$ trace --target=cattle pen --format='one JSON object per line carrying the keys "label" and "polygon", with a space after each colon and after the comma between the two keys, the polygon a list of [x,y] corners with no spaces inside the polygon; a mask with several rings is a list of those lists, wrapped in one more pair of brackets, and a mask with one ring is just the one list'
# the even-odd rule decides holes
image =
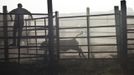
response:
{"label": "cattle pen", "polygon": [[[52,16],[54,25],[52,28],[53,34],[52,39],[53,37],[53,42],[54,46],[48,46],[50,36],[49,33],[49,18],[48,14],[36,13],[32,13],[33,19],[29,19],[29,15],[25,15],[25,25],[23,29],[22,38],[21,36],[20,39],[19,46],[9,46],[12,42],[13,36],[12,37],[13,29],[13,21],[10,19],[9,14],[6,7],[4,5],[3,9],[3,13],[0,13],[1,20],[0,23],[0,69],[3,74],[8,75],[12,73],[15,75],[47,75],[48,68],[49,61],[50,60],[49,53],[50,55],[49,47],[53,47],[54,59],[56,61],[54,64],[53,69],[51,68],[52,72],[54,70],[55,74],[52,75],[134,75],[133,70],[134,70],[133,66],[134,58],[134,16],[133,14],[126,14],[125,2],[123,0],[121,3],[121,9],[120,11],[118,6],[114,6],[114,11],[109,13],[95,14],[91,14],[89,8],[87,8],[86,13],[81,15],[65,16],[59,16],[59,12],[53,12],[54,15]],[[19,38],[17,35],[16,39],[18,39]]]}

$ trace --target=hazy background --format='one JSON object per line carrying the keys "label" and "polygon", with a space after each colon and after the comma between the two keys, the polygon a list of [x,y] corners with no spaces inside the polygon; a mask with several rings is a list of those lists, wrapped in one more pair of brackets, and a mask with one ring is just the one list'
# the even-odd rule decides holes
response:
{"label": "hazy background", "polygon": [[[61,13],[72,13],[81,12],[85,12],[86,7],[90,7],[91,11],[95,12],[98,11],[107,11],[112,10],[115,5],[118,5],[119,7],[120,3],[121,0],[53,0],[53,7],[55,12],[56,10],[60,12]],[[16,8],[18,3],[22,3],[24,8],[25,8],[34,13],[47,13],[47,0],[0,0],[0,8],[1,6],[0,12],[2,12],[2,7],[3,5],[7,5],[8,7],[8,9],[9,11],[15,8]],[[132,0],[126,0],[127,2],[127,6],[134,9],[134,1]]]}

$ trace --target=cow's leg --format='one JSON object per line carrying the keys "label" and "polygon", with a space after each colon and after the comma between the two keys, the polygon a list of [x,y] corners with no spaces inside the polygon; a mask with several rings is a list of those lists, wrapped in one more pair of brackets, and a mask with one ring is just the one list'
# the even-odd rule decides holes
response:
{"label": "cow's leg", "polygon": [[86,58],[81,48],[78,49],[79,55],[81,57],[82,57]]}
{"label": "cow's leg", "polygon": [[40,50],[44,50],[44,54],[47,55],[48,53],[47,47],[47,43],[48,42],[44,41],[40,44],[40,48],[39,46]]}

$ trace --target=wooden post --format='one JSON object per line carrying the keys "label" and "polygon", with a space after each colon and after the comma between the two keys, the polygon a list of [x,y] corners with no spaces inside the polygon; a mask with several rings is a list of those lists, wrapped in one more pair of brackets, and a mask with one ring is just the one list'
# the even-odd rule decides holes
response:
{"label": "wooden post", "polygon": [[55,54],[54,45],[54,32],[53,28],[54,30],[53,23],[53,13],[52,0],[47,0],[48,8],[48,49],[49,53],[48,56],[48,75],[57,75],[56,68],[55,56],[54,52]]}
{"label": "wooden post", "polygon": [[121,39],[120,37],[121,41],[121,58],[120,58],[122,63],[121,64],[121,65],[123,72],[124,75],[128,75],[128,68],[127,64],[128,60],[128,52],[127,48],[128,50],[127,45],[127,17],[126,6],[126,2],[127,1],[123,0],[121,2],[121,26],[120,27],[121,31],[120,29],[121,33]]}
{"label": "wooden post", "polygon": [[49,62],[52,64],[54,60],[54,38],[53,25],[53,11],[52,4],[52,0],[48,0],[48,40],[49,38],[48,43],[49,57],[50,62],[49,60]]}
{"label": "wooden post", "polygon": [[3,6],[3,26],[4,40],[4,52],[5,62],[9,62],[9,58],[8,60],[9,57],[8,52],[8,27],[7,14],[7,6]]}
{"label": "wooden post", "polygon": [[121,47],[120,42],[121,44],[121,38],[120,40],[121,36],[120,33],[121,35],[120,30],[121,23],[119,22],[121,22],[120,19],[120,14],[119,7],[117,6],[114,7],[115,15],[115,23],[116,31],[116,35],[117,49],[117,58],[120,59]]}
{"label": "wooden post", "polygon": [[88,48],[87,46],[88,50],[88,58],[89,60],[91,55],[89,54],[91,54],[90,45],[90,10],[91,9],[87,8],[87,44]]}

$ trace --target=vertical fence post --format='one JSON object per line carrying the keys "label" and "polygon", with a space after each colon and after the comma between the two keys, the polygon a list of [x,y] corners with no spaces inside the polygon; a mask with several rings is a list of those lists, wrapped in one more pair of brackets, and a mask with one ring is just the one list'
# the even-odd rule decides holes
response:
{"label": "vertical fence post", "polygon": [[8,52],[8,27],[7,14],[7,6],[3,6],[3,26],[4,40],[4,52],[5,62],[9,62],[9,58],[8,60],[9,57]]}
{"label": "vertical fence post", "polygon": [[[47,34],[48,29],[47,28],[48,26],[47,25],[46,18],[44,18],[44,29],[45,27],[44,32],[45,40],[48,44],[48,38],[47,36],[48,32]],[[48,46],[47,46],[45,51],[44,52],[45,55],[44,56],[45,59],[49,57],[47,57],[48,53]]]}
{"label": "vertical fence post", "polygon": [[88,52],[88,58],[89,60],[91,55],[89,54],[91,54],[90,45],[90,10],[91,9],[87,8],[87,40]]}
{"label": "vertical fence post", "polygon": [[[45,35],[44,33],[45,36],[47,35],[47,27],[46,18],[44,18],[44,29],[45,27],[44,31]],[[46,43],[47,42],[47,38],[46,36],[45,39]]]}
{"label": "vertical fence post", "polygon": [[[37,26],[36,22],[36,18],[34,21],[35,31],[35,36],[38,36],[37,31],[37,27],[35,26]],[[35,37],[36,49],[36,56],[38,53],[37,44],[38,46],[37,42],[38,44],[37,37]]]}
{"label": "vertical fence post", "polygon": [[54,32],[53,28],[54,30],[53,23],[53,13],[52,0],[47,0],[48,8],[48,49],[49,53],[48,56],[48,75],[57,75],[56,68],[55,54],[54,45]]}
{"label": "vertical fence post", "polygon": [[[28,23],[27,24],[28,20],[25,20],[25,22],[26,26],[25,24],[26,28],[25,26],[26,31],[27,32],[25,32],[27,37],[28,37],[28,32],[27,34],[28,29],[28,27],[27,29]],[[29,46],[29,41],[28,43],[29,38],[27,38],[26,37],[27,45],[28,46]],[[27,54],[29,54],[29,47],[27,47],[26,46]]]}
{"label": "vertical fence post", "polygon": [[121,27],[120,23],[121,25],[120,20],[120,14],[119,7],[117,6],[114,7],[115,15],[115,23],[116,31],[116,35],[117,49],[117,56],[118,60],[120,57],[121,45],[120,46],[121,41],[120,37],[121,39],[120,34],[120,25]]}
{"label": "vertical fence post", "polygon": [[58,11],[55,12],[56,20],[56,38],[57,42],[56,43],[57,46],[56,47],[57,51],[56,49],[57,55],[57,60],[61,59],[60,58],[60,51],[59,53],[60,49],[60,44],[59,40],[60,42],[59,35],[60,31],[59,30],[59,15]]}
{"label": "vertical fence post", "polygon": [[48,43],[49,57],[49,61],[50,59],[49,63],[51,63],[51,66],[54,60],[54,38],[53,25],[53,13],[52,4],[52,0],[48,0],[48,40],[49,38]]}
{"label": "vertical fence post", "polygon": [[121,2],[121,28],[120,26],[121,30],[121,41],[122,39],[121,43],[121,47],[122,45],[121,50],[121,63],[122,61],[121,66],[123,70],[123,74],[126,75],[128,75],[127,60],[128,60],[127,56],[128,57],[127,53],[128,55],[128,51],[127,48],[128,50],[127,45],[127,20],[126,15],[127,17],[126,10],[126,2],[127,1],[123,0]]}

